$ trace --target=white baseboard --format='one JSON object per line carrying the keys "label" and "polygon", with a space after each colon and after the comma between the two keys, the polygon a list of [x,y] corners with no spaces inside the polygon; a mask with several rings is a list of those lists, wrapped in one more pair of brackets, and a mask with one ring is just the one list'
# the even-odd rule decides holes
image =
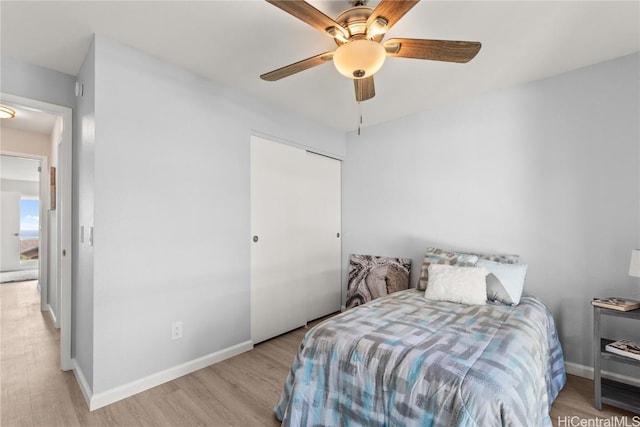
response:
{"label": "white baseboard", "polygon": [[75,359],[71,359],[73,373],[75,377],[83,396],[88,407],[90,407],[90,404],[92,393],[91,387],[90,387],[82,370]]}
{"label": "white baseboard", "polygon": [[246,341],[238,344],[165,370],[103,392],[92,394],[88,386],[89,394],[88,404],[90,411],[95,410],[131,396],[201,369],[211,365],[253,349],[253,341]]}
{"label": "white baseboard", "polygon": [[[565,362],[565,367],[568,374],[574,375],[593,380],[593,367],[577,364],[569,362]],[[603,377],[640,387],[640,379],[618,374],[608,371],[603,370],[601,373]]]}
{"label": "white baseboard", "polygon": [[[126,398],[211,365],[253,349],[253,341],[246,341],[236,345],[151,375],[146,377],[101,393],[94,394],[76,360],[72,358],[73,372],[88,407],[92,411]],[[593,379],[593,367],[567,362],[565,366],[567,374],[578,376],[589,379]],[[640,387],[640,379],[635,378],[603,370],[601,376]]]}
{"label": "white baseboard", "polygon": [[50,304],[47,304],[47,310],[54,324],[54,326],[56,329],[60,329],[60,326],[58,322],[57,318],[53,309]]}
{"label": "white baseboard", "polygon": [[168,369],[146,377],[101,393],[94,394],[82,370],[75,359],[72,359],[72,369],[77,382],[87,405],[90,411],[103,407],[141,392],[188,374],[211,365],[253,349],[253,341],[246,341],[236,345],[202,357]]}

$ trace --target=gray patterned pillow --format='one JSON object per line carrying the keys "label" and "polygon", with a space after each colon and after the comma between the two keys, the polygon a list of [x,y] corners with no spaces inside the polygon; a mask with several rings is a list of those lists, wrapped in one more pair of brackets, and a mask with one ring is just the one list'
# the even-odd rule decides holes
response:
{"label": "gray patterned pillow", "polygon": [[505,255],[499,254],[501,255],[493,254],[470,254],[475,255],[480,259],[505,264],[520,264],[520,259],[519,255]]}
{"label": "gray patterned pillow", "polygon": [[421,270],[420,279],[418,283],[418,290],[425,290],[428,283],[428,268],[430,264],[437,264],[454,265],[466,267],[474,266],[478,259],[478,255],[445,250],[443,249],[429,247],[426,251]]}
{"label": "gray patterned pillow", "polygon": [[505,264],[520,264],[520,259],[519,255],[511,254],[496,254],[468,253],[452,251],[439,248],[428,247],[427,249],[421,269],[420,278],[417,287],[420,290],[425,290],[428,283],[428,266],[431,264],[440,264],[464,266],[474,266],[479,259]]}

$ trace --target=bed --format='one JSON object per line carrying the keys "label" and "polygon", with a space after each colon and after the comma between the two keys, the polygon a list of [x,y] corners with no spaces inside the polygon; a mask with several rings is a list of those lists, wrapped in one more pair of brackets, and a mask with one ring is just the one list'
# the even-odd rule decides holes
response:
{"label": "bed", "polygon": [[518,305],[470,305],[424,299],[424,291],[410,289],[388,295],[330,318],[310,329],[300,345],[289,374],[280,400],[274,411],[283,426],[552,426],[549,409],[566,381],[563,356],[553,319],[547,307],[535,297],[524,296]]}

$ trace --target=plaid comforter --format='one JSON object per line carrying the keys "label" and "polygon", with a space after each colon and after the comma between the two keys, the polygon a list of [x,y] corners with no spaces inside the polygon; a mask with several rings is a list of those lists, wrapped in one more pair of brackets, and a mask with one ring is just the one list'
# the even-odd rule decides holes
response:
{"label": "plaid comforter", "polygon": [[524,297],[517,307],[498,305],[475,306],[426,300],[421,291],[411,289],[392,294],[340,314],[317,325],[307,333],[299,348],[275,414],[284,426],[537,426],[551,426],[550,408],[566,380],[563,356],[552,316],[544,304],[534,297]]}

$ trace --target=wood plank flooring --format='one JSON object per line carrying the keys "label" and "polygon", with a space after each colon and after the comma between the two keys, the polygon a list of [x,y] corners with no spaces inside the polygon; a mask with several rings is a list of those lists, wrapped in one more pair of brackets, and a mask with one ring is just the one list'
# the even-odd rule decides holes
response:
{"label": "wood plank flooring", "polygon": [[[95,411],[89,412],[72,373],[59,371],[59,334],[48,315],[39,311],[39,297],[35,281],[0,284],[0,425],[4,427],[25,426],[276,426],[280,424],[273,416],[273,408],[278,401],[283,384],[298,346],[306,330],[302,328],[255,346],[253,350]],[[605,418],[628,416],[628,425],[632,425],[633,414],[607,406],[601,413],[593,408],[592,381],[570,375],[568,383],[553,406],[551,414],[554,425],[571,427],[569,416],[582,419]]]}

